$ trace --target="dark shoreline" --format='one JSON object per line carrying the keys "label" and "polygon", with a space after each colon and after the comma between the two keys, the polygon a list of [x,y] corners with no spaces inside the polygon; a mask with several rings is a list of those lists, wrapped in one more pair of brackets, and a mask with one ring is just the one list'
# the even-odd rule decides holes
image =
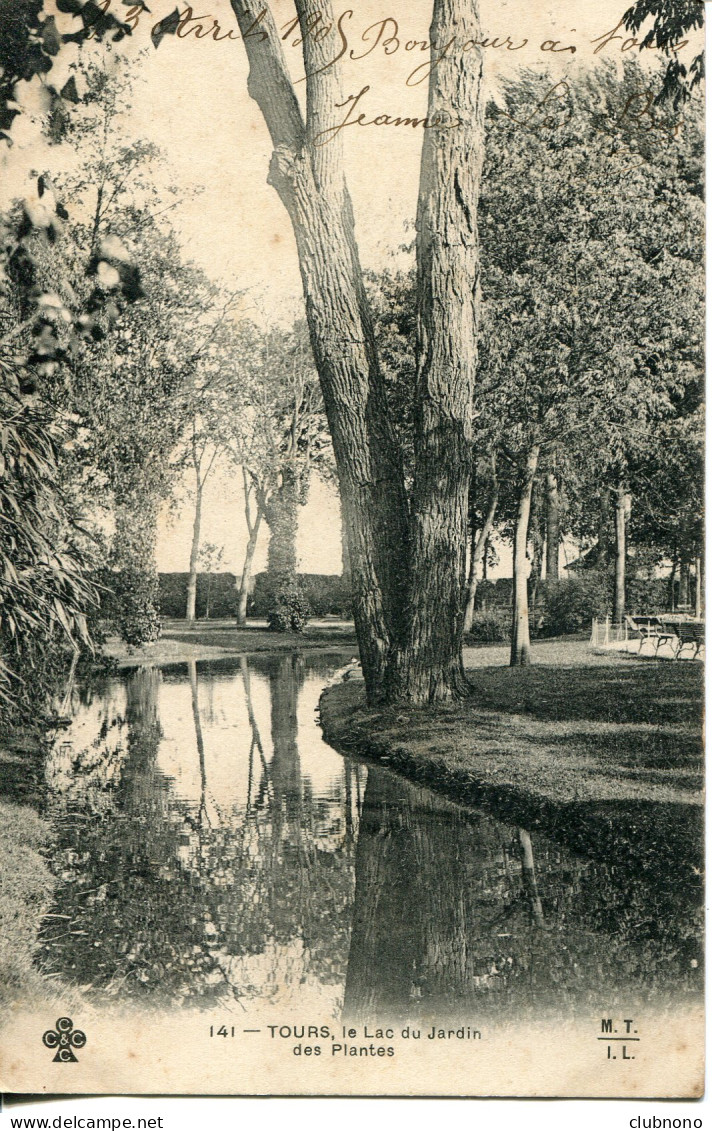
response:
{"label": "dark shoreline", "polygon": [[[598,860],[624,864],[630,862],[644,874],[666,872],[670,883],[700,886],[703,861],[704,813],[702,792],[694,798],[623,797],[618,799],[603,795],[586,797],[556,796],[555,769],[545,789],[529,788],[484,757],[473,757],[469,765],[453,765],[447,750],[447,735],[442,740],[443,749],[431,755],[415,750],[408,731],[421,732],[428,719],[427,711],[406,713],[392,708],[379,711],[366,707],[360,684],[350,681],[324,689],[319,703],[320,721],[325,740],[342,754],[384,767],[463,806],[485,809],[499,819],[537,831],[579,853]],[[433,731],[437,733],[437,719],[431,718]]]}

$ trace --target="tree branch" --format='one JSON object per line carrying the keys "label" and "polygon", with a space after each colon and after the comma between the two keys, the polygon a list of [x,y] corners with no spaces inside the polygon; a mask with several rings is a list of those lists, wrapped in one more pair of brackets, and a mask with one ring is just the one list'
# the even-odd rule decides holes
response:
{"label": "tree branch", "polygon": [[263,115],[275,149],[285,147],[296,153],[304,147],[305,129],[300,109],[288,71],[278,31],[268,4],[264,2],[257,17],[250,7],[250,0],[230,0],[239,25],[249,62],[248,92],[257,103]]}

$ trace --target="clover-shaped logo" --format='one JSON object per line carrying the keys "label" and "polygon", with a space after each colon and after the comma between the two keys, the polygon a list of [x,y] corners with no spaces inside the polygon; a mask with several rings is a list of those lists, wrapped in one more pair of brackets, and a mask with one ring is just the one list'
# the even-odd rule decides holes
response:
{"label": "clover-shaped logo", "polygon": [[56,1049],[57,1051],[53,1061],[62,1063],[77,1062],[77,1058],[74,1054],[73,1049],[79,1049],[85,1046],[87,1039],[84,1032],[74,1028],[72,1019],[68,1017],[60,1017],[56,1022],[56,1027],[45,1032],[42,1039],[45,1046],[51,1049]]}

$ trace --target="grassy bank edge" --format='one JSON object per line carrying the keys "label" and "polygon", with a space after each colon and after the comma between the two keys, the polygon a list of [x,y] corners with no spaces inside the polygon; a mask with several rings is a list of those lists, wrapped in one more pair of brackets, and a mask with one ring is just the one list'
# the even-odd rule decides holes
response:
{"label": "grassy bank edge", "polygon": [[44,854],[50,844],[52,833],[50,824],[37,815],[29,806],[0,799],[0,857],[3,863],[3,880],[0,886],[0,1005],[9,1006],[16,1000],[26,1002],[34,997],[44,1001],[47,996],[47,981],[33,963],[40,927],[50,908],[56,881],[49,869]]}
{"label": "grassy bank edge", "polygon": [[[408,742],[408,730],[424,724],[435,728],[447,708],[411,710],[395,708],[373,709],[366,705],[361,681],[349,681],[326,688],[319,699],[319,720],[325,740],[343,755],[377,763],[462,805],[485,808],[502,821],[538,831],[576,851],[600,859],[618,862],[625,856],[643,870],[665,867],[696,871],[703,850],[704,816],[701,794],[699,804],[673,804],[640,799],[619,802],[557,798],[525,787],[503,775],[499,769],[490,773],[485,758],[468,768],[452,766],[446,748],[437,756],[416,752]],[[473,714],[489,714],[473,708]],[[398,738],[393,737],[394,730],[401,732]]]}

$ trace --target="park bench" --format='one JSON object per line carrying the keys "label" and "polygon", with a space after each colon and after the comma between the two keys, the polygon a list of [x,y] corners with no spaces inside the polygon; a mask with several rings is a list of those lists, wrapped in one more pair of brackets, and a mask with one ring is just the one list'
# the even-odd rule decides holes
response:
{"label": "park bench", "polygon": [[693,648],[694,652],[691,658],[696,659],[705,644],[705,624],[700,622],[679,622],[670,624],[677,637],[677,646],[675,658],[679,659],[684,648],[688,646]]}
{"label": "park bench", "polygon": [[645,616],[626,616],[626,622],[629,628],[640,637],[639,653],[642,649],[645,640],[654,640],[656,656],[661,644],[668,640],[674,646],[678,640],[677,633],[673,627],[666,625],[659,617]]}

